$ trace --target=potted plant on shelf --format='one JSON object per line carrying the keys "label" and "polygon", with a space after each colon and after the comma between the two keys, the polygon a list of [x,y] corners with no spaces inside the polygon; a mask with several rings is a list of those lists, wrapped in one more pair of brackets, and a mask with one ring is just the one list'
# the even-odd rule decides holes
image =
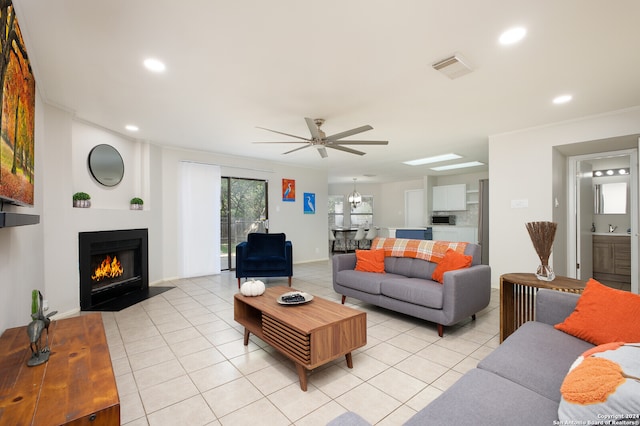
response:
{"label": "potted plant on shelf", "polygon": [[80,208],[89,208],[91,205],[90,199],[90,195],[84,192],[76,192],[73,196],[73,207]]}
{"label": "potted plant on shelf", "polygon": [[130,209],[133,210],[143,210],[143,201],[142,199],[138,197],[135,197],[130,200]]}

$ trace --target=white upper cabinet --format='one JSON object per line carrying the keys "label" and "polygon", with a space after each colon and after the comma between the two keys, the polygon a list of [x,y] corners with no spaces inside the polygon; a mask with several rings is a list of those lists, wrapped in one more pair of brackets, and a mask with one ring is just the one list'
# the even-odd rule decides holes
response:
{"label": "white upper cabinet", "polygon": [[432,211],[461,211],[466,210],[466,199],[467,195],[466,190],[466,184],[458,184],[454,185],[434,186],[433,190]]}

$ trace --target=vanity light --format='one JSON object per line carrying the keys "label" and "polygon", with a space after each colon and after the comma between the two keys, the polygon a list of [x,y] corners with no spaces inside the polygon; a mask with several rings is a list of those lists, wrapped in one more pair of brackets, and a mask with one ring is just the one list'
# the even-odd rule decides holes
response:
{"label": "vanity light", "polygon": [[135,125],[130,125],[132,124],[125,126],[126,130],[130,131],[135,132],[139,130],[139,127]]}
{"label": "vanity light", "polygon": [[164,63],[156,59],[152,58],[149,58],[144,61],[144,66],[149,70],[153,72],[159,73],[165,71],[166,67]]}
{"label": "vanity light", "polygon": [[592,176],[595,177],[603,177],[619,175],[629,175],[630,171],[629,172],[629,168],[622,168],[618,169],[596,170],[592,172]]}

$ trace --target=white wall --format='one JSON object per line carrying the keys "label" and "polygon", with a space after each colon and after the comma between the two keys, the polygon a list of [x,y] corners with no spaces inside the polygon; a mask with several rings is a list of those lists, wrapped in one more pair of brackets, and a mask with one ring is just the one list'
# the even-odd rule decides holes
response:
{"label": "white wall", "polygon": [[[79,311],[78,232],[139,228],[149,228],[149,270],[151,284],[176,277],[177,267],[177,169],[180,160],[190,160],[222,165],[222,175],[265,179],[269,180],[270,232],[286,232],[294,247],[294,263],[328,259],[327,222],[327,171],[304,169],[258,160],[225,157],[209,153],[174,150],[136,141],[74,119],[72,113],[44,104],[36,98],[36,180],[35,209],[7,206],[4,210],[42,215],[40,225],[0,229],[0,332],[7,328],[27,324],[30,320],[30,294],[32,289],[41,289],[52,310],[58,310],[61,316]],[[95,182],[88,172],[86,158],[92,147],[101,143],[107,143],[117,148],[125,163],[125,174],[122,182],[115,188],[102,187]],[[296,179],[296,203],[282,202],[280,188],[282,178]],[[72,194],[78,191],[88,192],[92,198],[92,207],[88,209],[72,208]],[[303,214],[303,192],[316,193],[316,214]],[[129,199],[139,195],[145,202],[143,211],[129,211]]]}
{"label": "white wall", "polygon": [[[553,151],[566,145],[586,143],[593,147],[592,141],[640,133],[640,107],[542,127],[504,134],[489,136],[490,220],[490,254],[493,286],[498,288],[500,275],[512,272],[534,272],[539,262],[525,227],[525,222],[556,220],[566,229],[566,197],[564,177],[557,175],[553,166],[566,168],[566,164],[559,164],[565,157]],[[566,231],[561,231],[556,236],[554,250],[566,250]],[[527,208],[511,208],[511,200],[527,200]],[[603,142],[600,151],[609,151],[609,147]],[[551,264],[554,268],[556,255],[552,253]],[[559,207],[554,207],[554,198],[559,200]],[[557,239],[565,240],[559,246]]]}
{"label": "white wall", "polygon": [[[257,160],[225,156],[212,153],[190,151],[165,148],[162,151],[162,184],[163,194],[162,207],[164,216],[162,232],[166,242],[178,242],[178,166],[180,161],[191,161],[219,165],[223,176],[260,179],[269,180],[269,232],[284,232],[293,245],[293,264],[328,258],[328,245],[327,230],[328,222],[327,199],[327,171],[299,168]],[[162,266],[165,279],[178,277],[177,244],[165,244]],[[283,178],[296,180],[296,202],[282,202],[281,183]],[[316,193],[316,214],[303,214],[303,192]]]}
{"label": "white wall", "polygon": [[[139,143],[96,127],[74,120],[71,114],[47,104],[44,111],[45,119],[46,144],[43,148],[45,159],[43,166],[44,207],[42,219],[44,227],[44,291],[50,307],[63,315],[79,311],[78,232],[142,228],[149,228],[149,245],[154,248],[149,255],[150,282],[161,281],[160,267],[163,239],[160,233],[162,217],[161,209],[152,207],[153,193],[160,193],[162,188],[149,188],[142,192],[143,182],[142,175],[158,175],[150,161],[154,147]],[[86,158],[92,147],[101,143],[109,143],[119,150],[125,162],[125,174],[121,183],[115,188],[104,187],[95,183],[86,166]],[[92,207],[88,209],[72,208],[72,194],[78,191],[88,192],[92,198]],[[129,211],[129,200],[134,196],[141,196],[145,201],[145,211]]]}
{"label": "white wall", "polygon": [[43,105],[39,96],[36,96],[35,129],[34,207],[30,208],[4,205],[3,210],[18,213],[40,215],[41,224],[16,227],[0,228],[0,334],[7,328],[26,324],[30,322],[31,304],[31,291],[35,289],[44,291],[44,285],[43,258],[44,254],[43,245],[44,228],[43,223],[43,177],[42,167],[45,157],[43,149],[45,141]]}

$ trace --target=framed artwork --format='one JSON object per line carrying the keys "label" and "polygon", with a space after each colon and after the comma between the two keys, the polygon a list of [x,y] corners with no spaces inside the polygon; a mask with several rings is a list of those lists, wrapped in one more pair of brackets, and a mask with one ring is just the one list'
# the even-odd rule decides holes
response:
{"label": "framed artwork", "polygon": [[304,201],[303,205],[304,204],[303,208],[304,214],[315,214],[315,193],[306,193],[306,191],[303,195]]}
{"label": "framed artwork", "polygon": [[9,203],[28,206],[34,206],[34,136],[36,84],[16,15],[11,1],[3,1],[0,7],[0,44],[2,52],[0,56],[0,97],[2,104],[0,124],[2,137],[0,141],[0,199]]}
{"label": "framed artwork", "polygon": [[295,180],[291,179],[282,179],[282,202],[295,202]]}

